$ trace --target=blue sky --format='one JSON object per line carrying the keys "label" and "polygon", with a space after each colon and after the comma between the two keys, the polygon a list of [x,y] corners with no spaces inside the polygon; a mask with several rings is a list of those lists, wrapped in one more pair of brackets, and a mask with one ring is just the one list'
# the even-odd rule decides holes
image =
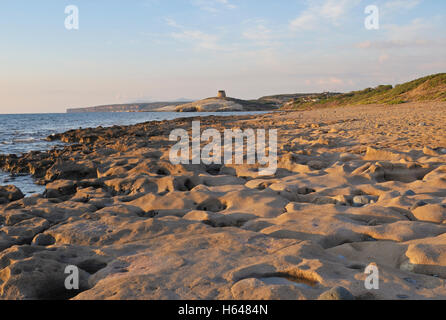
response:
{"label": "blue sky", "polygon": [[[315,0],[311,1],[283,0],[129,0],[39,0],[3,0],[0,12],[0,113],[64,112],[66,108],[126,102],[172,100],[183,98],[202,98],[212,96],[220,89],[226,89],[230,96],[242,98],[257,98],[264,95],[283,93],[335,91],[350,91],[380,84],[395,84],[426,75],[446,71],[445,1],[433,0]],[[380,11],[380,30],[367,30],[364,25],[365,9],[369,5],[376,5]],[[76,5],[79,9],[79,30],[66,30],[64,23],[66,16],[65,7],[69,5]]]}

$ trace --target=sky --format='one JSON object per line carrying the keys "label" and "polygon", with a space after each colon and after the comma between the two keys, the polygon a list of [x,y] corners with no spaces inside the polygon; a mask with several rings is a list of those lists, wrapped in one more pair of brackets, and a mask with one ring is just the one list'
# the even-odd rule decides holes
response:
{"label": "sky", "polygon": [[[0,113],[30,113],[63,112],[68,108],[108,104],[185,99],[198,99],[215,96],[218,90],[226,90],[229,96],[245,99],[252,99],[271,94],[332,91],[345,92],[385,84],[397,84],[423,76],[446,71],[446,1],[431,0],[197,0],[1,0],[0,19]],[[364,10],[372,4],[379,9],[379,29],[366,29],[365,20],[369,15]],[[65,13],[66,6],[78,7],[78,29],[66,29],[66,20],[72,18],[72,11]]]}

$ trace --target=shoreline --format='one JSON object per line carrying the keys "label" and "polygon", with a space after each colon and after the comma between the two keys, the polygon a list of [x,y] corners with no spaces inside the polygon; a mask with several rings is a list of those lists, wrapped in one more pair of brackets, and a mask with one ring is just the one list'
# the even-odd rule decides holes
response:
{"label": "shoreline", "polygon": [[[66,129],[47,136],[43,136],[39,133],[36,137],[28,135],[28,139],[39,143],[40,145],[43,141],[47,141],[47,149],[37,145],[35,150],[30,147],[18,147],[18,149],[24,149],[16,152],[1,152],[0,148],[0,155],[4,157],[13,157],[13,155],[17,155],[19,157],[27,154],[31,152],[48,152],[55,148],[60,149],[64,146],[62,141],[53,138],[53,136],[62,134],[70,130]],[[233,116],[235,112],[208,112],[204,114],[202,113],[179,113],[178,111],[176,119],[181,118],[194,117],[202,117],[217,116]],[[108,128],[115,126],[131,126],[135,124],[109,124],[83,127],[84,130],[91,130],[99,127]],[[241,116],[248,114],[263,114],[268,112],[260,111],[254,112],[239,112]],[[166,114],[165,118],[170,118],[172,112],[147,112],[145,113]],[[157,117],[153,120],[147,120],[139,123],[147,123],[155,121],[164,121]],[[46,114],[26,114],[31,115],[41,116]],[[61,114],[51,114],[48,116],[57,115],[66,115],[65,113]],[[9,114],[5,116],[18,116],[15,114]],[[22,175],[23,173],[19,171],[14,173],[17,174]],[[12,142],[4,145],[14,145],[14,143]],[[8,174],[8,171],[2,171],[3,173]],[[85,115],[90,115],[91,113],[86,112]],[[105,112],[107,113],[111,113],[115,114],[115,112]],[[75,130],[78,128],[73,128],[71,130]],[[10,181],[14,179],[6,179]]]}
{"label": "shoreline", "polygon": [[[67,264],[78,266],[81,272],[81,290],[69,294],[66,298],[85,299],[314,299],[341,285],[357,299],[446,299],[446,130],[446,103],[435,102],[385,106],[359,106],[299,111],[276,111],[259,115],[245,115],[183,118],[132,125],[71,130],[48,138],[71,144],[60,149],[25,154],[20,157],[0,156],[0,167],[11,172],[32,174],[47,188],[44,194],[0,204],[0,258],[10,261],[0,267],[0,274],[11,274],[0,283],[0,299],[40,299],[63,293],[64,269]],[[256,165],[173,165],[168,158],[170,148],[169,133],[176,128],[191,130],[191,122],[200,119],[202,130],[212,128],[220,132],[228,128],[278,129],[278,170],[274,176],[258,177]],[[366,290],[364,269],[372,263],[376,264],[380,272],[380,290]],[[51,274],[33,271],[37,266],[54,270]],[[47,283],[50,290],[37,287],[38,282]],[[15,260],[8,257],[23,257]]]}

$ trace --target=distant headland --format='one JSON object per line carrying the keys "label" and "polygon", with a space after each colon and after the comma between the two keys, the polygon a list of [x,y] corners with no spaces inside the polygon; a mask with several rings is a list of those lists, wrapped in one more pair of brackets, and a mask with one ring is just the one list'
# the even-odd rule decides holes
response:
{"label": "distant headland", "polygon": [[252,100],[245,100],[228,97],[225,90],[219,90],[215,97],[194,101],[157,102],[145,103],[135,103],[123,104],[105,105],[83,108],[71,108],[67,109],[67,113],[100,112],[223,112],[227,111],[231,112],[256,111],[263,111],[276,110],[280,108],[287,102],[291,100],[314,95],[315,94],[291,94],[268,96]]}
{"label": "distant headland", "polygon": [[267,96],[252,100],[245,100],[228,97],[226,90],[219,90],[216,96],[196,101],[155,102],[151,103],[137,103],[99,106],[86,108],[67,109],[67,113],[94,112],[226,112],[266,111],[283,110],[300,110],[357,105],[382,104],[389,105],[402,104],[412,102],[441,101],[446,101],[446,73],[431,75],[398,85],[380,85],[374,88],[367,88],[363,90],[346,93],[331,92],[313,93],[282,94]]}
{"label": "distant headland", "polygon": [[179,101],[177,102],[163,102],[141,103],[117,104],[109,105],[105,105],[82,108],[68,108],[66,113],[73,113],[96,112],[151,112],[155,111],[160,108],[168,106],[173,106],[175,107],[189,102],[191,101]]}

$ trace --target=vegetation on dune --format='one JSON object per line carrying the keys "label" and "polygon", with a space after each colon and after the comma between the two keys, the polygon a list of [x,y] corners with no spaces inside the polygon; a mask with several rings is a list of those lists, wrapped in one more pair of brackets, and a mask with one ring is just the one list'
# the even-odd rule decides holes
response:
{"label": "vegetation on dune", "polygon": [[381,85],[375,88],[368,88],[363,90],[340,94],[329,94],[325,93],[294,99],[284,105],[284,109],[302,109],[324,107],[331,107],[349,105],[382,104],[395,105],[409,102],[430,101],[446,101],[446,73],[440,73],[415,80],[402,84],[394,86],[390,85]]}

